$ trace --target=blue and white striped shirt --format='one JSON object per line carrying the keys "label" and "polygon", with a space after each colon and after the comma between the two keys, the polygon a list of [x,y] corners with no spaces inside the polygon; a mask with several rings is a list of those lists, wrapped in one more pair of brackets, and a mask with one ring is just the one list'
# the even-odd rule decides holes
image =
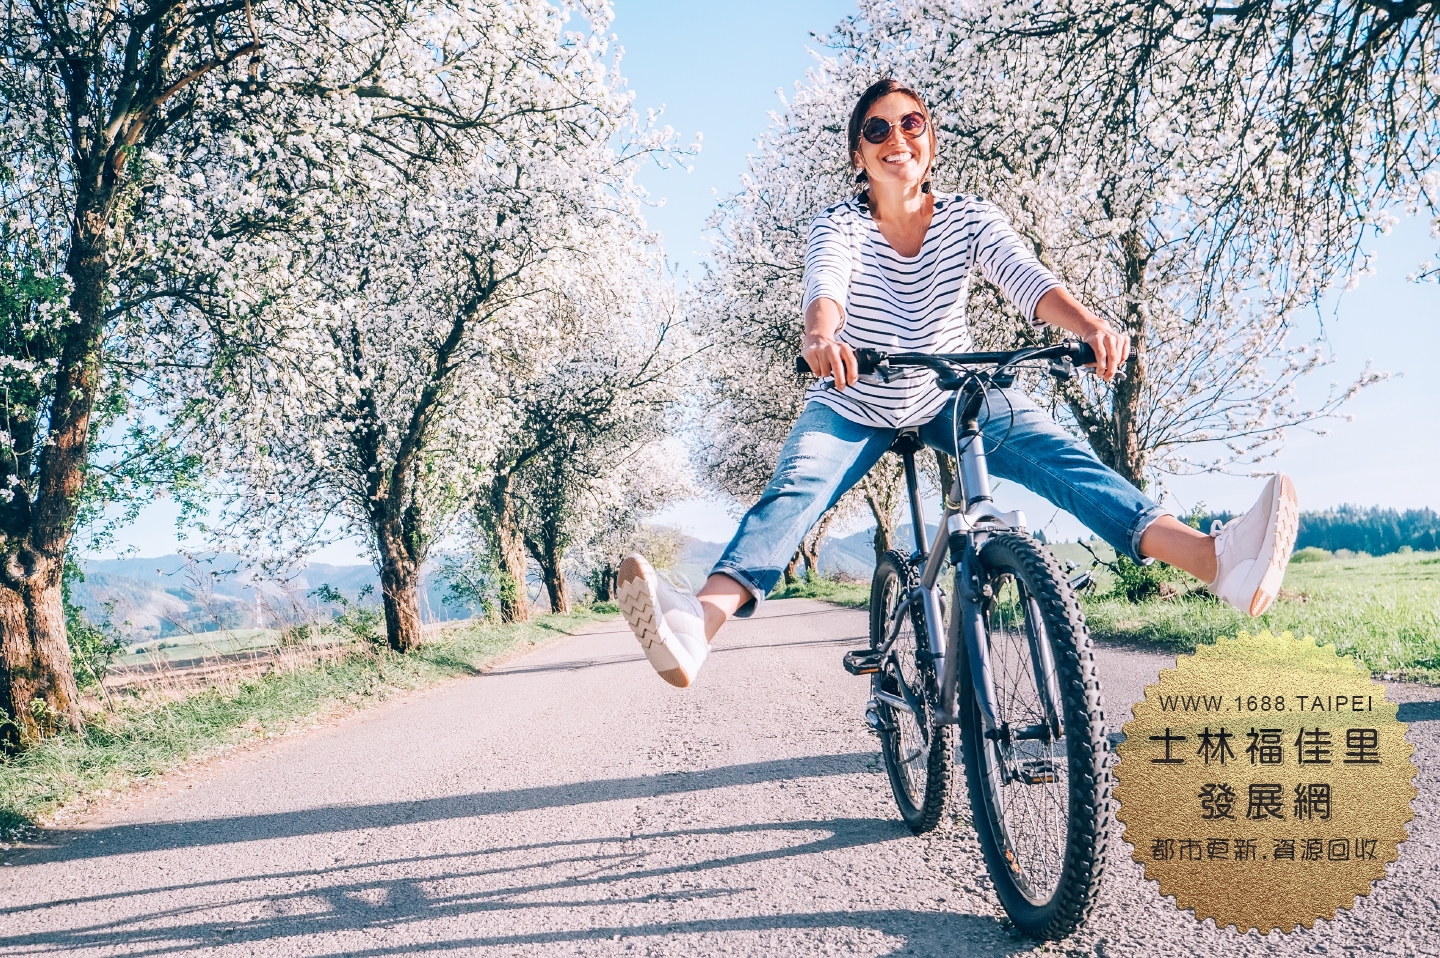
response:
{"label": "blue and white striped shirt", "polygon": [[[965,313],[971,274],[977,266],[1032,323],[1040,297],[1061,284],[1024,243],[998,208],[976,196],[936,194],[933,218],[918,255],[904,258],[894,251],[869,214],[855,198],[827,209],[811,223],[805,265],[803,312],[819,296],[837,301],[846,317],[837,338],[855,348],[868,347],[888,351],[964,352],[974,348]],[[806,399],[820,401],[851,421],[889,428],[916,426],[931,420],[948,399],[935,385],[933,373],[920,367],[904,367],[888,383],[864,380],[838,392],[827,379],[810,387]]]}

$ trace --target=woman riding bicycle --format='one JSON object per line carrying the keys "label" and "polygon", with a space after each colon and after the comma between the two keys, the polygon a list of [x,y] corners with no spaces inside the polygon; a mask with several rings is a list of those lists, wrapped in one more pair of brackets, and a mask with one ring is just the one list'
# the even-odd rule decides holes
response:
{"label": "woman riding bicycle", "polygon": [[[906,367],[885,383],[859,379],[855,348],[960,353],[972,345],[965,312],[971,274],[977,267],[1035,326],[1058,325],[1094,348],[1097,373],[1108,382],[1129,356],[1130,341],[1079,303],[1034,256],[997,208],[976,196],[935,193],[930,184],[937,142],[928,111],[916,92],[888,78],[864,91],[849,120],[848,144],[861,192],[815,217],[810,230],[804,281],[804,357],[819,380],[807,393],[807,404],[783,446],[772,482],[746,516],[698,596],[661,581],[644,557],[632,555],[622,563],[617,588],[622,610],[655,669],[674,686],[692,684],[716,633],[730,616],[749,616],[776,585],[804,535],[888,451],[899,429],[915,427],[924,443],[954,457],[953,409],[929,369]],[[1196,576],[1225,601],[1255,617],[1274,601],[1295,540],[1297,506],[1292,482],[1284,474],[1271,477],[1252,511],[1208,535],[1185,525],[1100,461],[1092,451],[1016,390],[989,389],[980,423],[991,473],[1018,482],[1076,516],[1118,552],[1138,562],[1161,560]]]}

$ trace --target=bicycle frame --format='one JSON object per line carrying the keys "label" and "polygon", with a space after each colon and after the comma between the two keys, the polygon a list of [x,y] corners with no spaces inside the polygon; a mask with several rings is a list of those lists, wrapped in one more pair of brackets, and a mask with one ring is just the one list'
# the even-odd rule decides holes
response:
{"label": "bicycle frame", "polygon": [[[938,725],[959,723],[956,706],[961,671],[969,677],[988,738],[1038,737],[1046,731],[1001,729],[999,722],[984,619],[986,597],[979,573],[979,550],[988,534],[1026,528],[1022,511],[999,512],[992,500],[983,439],[977,419],[987,381],[965,387],[959,435],[959,473],[949,479],[943,514],[934,544],[928,544],[913,454],[921,448],[915,430],[903,431],[894,448],[903,458],[917,557],[924,557],[919,584],[893,609],[880,655],[886,655],[897,637],[905,617],[917,603],[922,610],[940,683],[940,704],[933,721]],[[1046,638],[1030,630],[1028,636],[1035,675],[1046,677],[1042,691],[1049,732],[1059,733],[1058,705],[1060,697],[1052,654]],[[938,584],[941,568],[948,557],[955,567],[954,610],[948,629],[944,628]],[[915,704],[882,692],[876,679],[876,697],[915,714]]]}

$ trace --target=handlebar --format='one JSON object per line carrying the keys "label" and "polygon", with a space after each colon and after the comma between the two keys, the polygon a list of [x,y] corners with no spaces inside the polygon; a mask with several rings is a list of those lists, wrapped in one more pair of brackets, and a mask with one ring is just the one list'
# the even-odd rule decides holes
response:
{"label": "handlebar", "polygon": [[[944,375],[953,375],[955,366],[994,365],[997,373],[1009,366],[1024,362],[1047,360],[1052,362],[1052,372],[1062,375],[1053,368],[1057,365],[1084,366],[1097,362],[1093,348],[1089,344],[1067,339],[1061,343],[1045,347],[1031,347],[1019,350],[963,353],[937,354],[907,352],[887,353],[868,348],[855,349],[859,374],[868,375],[897,366],[924,366]],[[795,358],[795,372],[805,375],[812,374],[809,364],[802,355]],[[1115,379],[1123,379],[1123,371],[1117,370]]]}

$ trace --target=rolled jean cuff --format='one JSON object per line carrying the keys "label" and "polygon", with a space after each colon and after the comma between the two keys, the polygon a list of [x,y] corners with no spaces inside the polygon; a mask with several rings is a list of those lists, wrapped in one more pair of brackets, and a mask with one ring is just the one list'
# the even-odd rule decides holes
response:
{"label": "rolled jean cuff", "polygon": [[725,575],[733,579],[745,588],[752,595],[752,600],[739,607],[733,615],[737,618],[747,618],[753,615],[765,599],[766,593],[745,572],[738,568],[727,564],[717,564],[710,574],[720,574]]}
{"label": "rolled jean cuff", "polygon": [[1145,532],[1153,522],[1163,516],[1173,515],[1173,512],[1158,505],[1154,505],[1139,515],[1133,522],[1130,537],[1129,557],[1141,565],[1150,565],[1156,560],[1143,556],[1140,551],[1140,543]]}

